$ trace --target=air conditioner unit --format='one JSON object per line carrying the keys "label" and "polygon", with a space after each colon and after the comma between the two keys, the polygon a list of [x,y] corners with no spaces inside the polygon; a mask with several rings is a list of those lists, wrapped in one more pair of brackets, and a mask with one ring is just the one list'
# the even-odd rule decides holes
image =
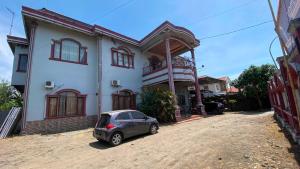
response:
{"label": "air conditioner unit", "polygon": [[53,89],[54,87],[55,86],[53,81],[46,81],[45,84],[45,88],[48,89]]}
{"label": "air conditioner unit", "polygon": [[113,87],[117,87],[120,86],[120,80],[113,80],[112,79],[111,84]]}
{"label": "air conditioner unit", "polygon": [[195,90],[195,86],[188,86],[188,91],[194,91]]}

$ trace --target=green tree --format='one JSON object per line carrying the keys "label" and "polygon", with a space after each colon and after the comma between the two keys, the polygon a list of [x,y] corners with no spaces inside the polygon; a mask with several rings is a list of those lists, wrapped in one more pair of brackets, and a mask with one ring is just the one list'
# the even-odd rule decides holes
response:
{"label": "green tree", "polygon": [[167,90],[162,90],[158,88],[150,90],[144,90],[141,94],[142,103],[139,105],[139,109],[146,114],[150,116],[155,117],[161,122],[171,122],[176,120],[175,118],[176,102],[175,98],[176,98],[171,91]]}
{"label": "green tree", "polygon": [[7,111],[11,109],[11,108],[15,106],[16,107],[21,107],[22,105],[22,98],[20,93],[6,81],[2,80],[0,83],[0,111]]}
{"label": "green tree", "polygon": [[259,66],[251,66],[247,69],[242,72],[238,78],[233,81],[231,85],[235,86],[236,88],[240,89],[241,92],[248,97],[253,97],[256,99],[260,109],[263,107],[261,99],[267,97],[268,97],[268,90],[267,88],[268,84],[267,82],[274,73],[276,69],[274,65],[266,64]]}

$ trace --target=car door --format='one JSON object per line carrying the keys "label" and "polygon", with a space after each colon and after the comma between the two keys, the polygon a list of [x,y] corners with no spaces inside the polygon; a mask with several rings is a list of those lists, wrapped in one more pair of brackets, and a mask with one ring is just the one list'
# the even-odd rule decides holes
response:
{"label": "car door", "polygon": [[134,128],[135,124],[132,120],[131,116],[130,116],[129,112],[123,112],[121,113],[117,116],[115,121],[119,128],[122,132],[125,138],[131,137],[131,136],[135,135],[135,133]]}
{"label": "car door", "polygon": [[132,119],[134,123],[134,131],[135,135],[146,133],[148,132],[148,126],[146,121],[147,119],[146,120],[146,115],[140,112],[136,111],[132,111],[131,113]]}

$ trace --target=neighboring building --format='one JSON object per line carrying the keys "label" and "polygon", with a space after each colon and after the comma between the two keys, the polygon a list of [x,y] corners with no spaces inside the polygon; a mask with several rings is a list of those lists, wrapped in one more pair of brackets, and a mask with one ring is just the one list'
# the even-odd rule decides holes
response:
{"label": "neighboring building", "polygon": [[[22,6],[22,13],[26,35],[26,39],[7,35],[7,40],[14,55],[12,79],[11,83],[23,94],[24,100],[22,123],[22,133],[56,132],[79,129],[93,125],[101,112],[122,109],[135,109],[140,100],[139,95],[143,88],[163,88],[170,89],[177,97],[181,110],[188,111],[192,108],[191,99],[197,103],[193,105],[202,108],[200,89],[192,94],[188,89],[193,85],[194,89],[199,89],[199,84],[194,82],[197,75],[194,63],[195,58],[194,50],[200,43],[191,31],[166,21],[141,40],[136,40],[97,25],[90,25],[45,9],[37,10]],[[191,61],[179,56],[186,52],[191,52]],[[181,117],[177,110],[176,116]]]}
{"label": "neighboring building", "polygon": [[217,95],[225,95],[228,93],[237,93],[238,91],[239,90],[232,86],[231,87],[230,82],[231,82],[229,77],[214,78],[209,76],[202,76],[198,78],[199,86],[200,84],[200,89],[205,97],[209,97]]}
{"label": "neighboring building", "polygon": [[300,46],[299,42],[300,38],[300,0],[280,0],[279,5],[277,19],[277,30],[279,30],[280,35],[283,39],[284,43],[287,47],[288,56],[286,56],[287,65],[284,57],[276,58],[280,68],[275,74],[273,78],[269,81],[269,93],[270,101],[278,118],[284,126],[289,130],[293,137],[294,141],[300,140],[300,126],[299,128],[300,110],[300,54],[299,56]]}

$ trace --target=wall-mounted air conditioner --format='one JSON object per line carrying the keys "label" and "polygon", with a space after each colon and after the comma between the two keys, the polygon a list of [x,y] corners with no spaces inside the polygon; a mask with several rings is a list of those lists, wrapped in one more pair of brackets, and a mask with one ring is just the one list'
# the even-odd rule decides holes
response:
{"label": "wall-mounted air conditioner", "polygon": [[55,85],[53,81],[46,81],[45,84],[45,88],[48,89],[52,89],[56,86]]}
{"label": "wall-mounted air conditioner", "polygon": [[188,86],[188,91],[194,91],[195,90],[195,86]]}
{"label": "wall-mounted air conditioner", "polygon": [[113,80],[112,79],[111,84],[113,87],[117,87],[120,86],[120,80]]}

